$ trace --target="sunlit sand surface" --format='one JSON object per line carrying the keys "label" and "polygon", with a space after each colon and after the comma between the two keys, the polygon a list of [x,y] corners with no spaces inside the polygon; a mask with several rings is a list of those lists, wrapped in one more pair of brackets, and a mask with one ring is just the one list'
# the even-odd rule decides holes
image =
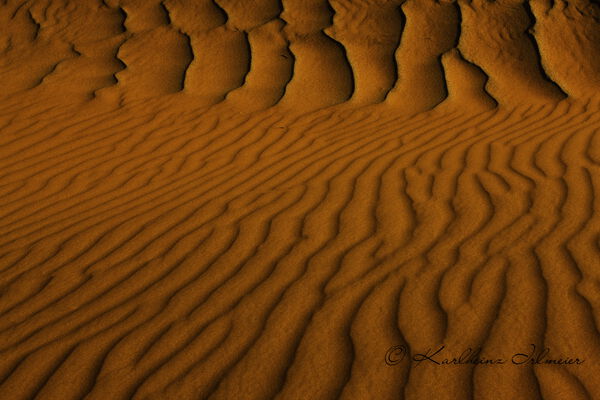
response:
{"label": "sunlit sand surface", "polygon": [[[595,0],[461,0],[457,2],[425,0],[1,0],[0,11],[0,399],[97,399],[325,400],[600,399],[600,4]],[[479,362],[459,357],[479,349]]]}

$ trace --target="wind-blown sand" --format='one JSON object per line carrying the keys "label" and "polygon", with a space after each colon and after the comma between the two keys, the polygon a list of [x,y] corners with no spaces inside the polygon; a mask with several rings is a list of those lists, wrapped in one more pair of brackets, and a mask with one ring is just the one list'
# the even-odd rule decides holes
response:
{"label": "wind-blown sand", "polygon": [[507,399],[600,399],[600,4],[595,0],[480,0],[452,2],[421,0],[3,0],[0,9],[0,399],[118,399],[309,400],[332,399]]}

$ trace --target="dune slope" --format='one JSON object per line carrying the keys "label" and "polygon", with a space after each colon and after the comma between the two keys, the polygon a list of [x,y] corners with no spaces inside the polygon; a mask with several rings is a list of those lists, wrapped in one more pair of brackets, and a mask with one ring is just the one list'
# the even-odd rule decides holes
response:
{"label": "dune slope", "polygon": [[[245,399],[600,399],[600,50],[600,6],[596,1],[374,0],[193,0],[140,1],[136,0],[4,0],[0,8],[0,399]],[[492,366],[472,361],[478,358],[506,361]],[[409,359],[427,353],[431,359]]]}

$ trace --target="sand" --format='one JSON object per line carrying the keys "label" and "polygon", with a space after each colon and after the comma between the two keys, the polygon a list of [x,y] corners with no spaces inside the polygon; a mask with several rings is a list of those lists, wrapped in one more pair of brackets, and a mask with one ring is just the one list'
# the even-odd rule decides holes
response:
{"label": "sand", "polygon": [[458,400],[600,399],[600,4],[595,0],[405,0],[2,0],[0,8],[0,400],[140,399],[283,400],[365,399]]}

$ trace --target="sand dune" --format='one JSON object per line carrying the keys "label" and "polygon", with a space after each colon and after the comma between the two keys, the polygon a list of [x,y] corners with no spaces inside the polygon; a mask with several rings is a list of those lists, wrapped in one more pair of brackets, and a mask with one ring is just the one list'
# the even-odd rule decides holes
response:
{"label": "sand dune", "polygon": [[[600,76],[600,6],[595,0],[557,1],[310,0],[164,0],[4,0],[0,10],[0,399],[299,399],[600,399]],[[463,361],[479,347],[478,359],[505,361],[497,365]],[[435,364],[454,357],[459,365]]]}

